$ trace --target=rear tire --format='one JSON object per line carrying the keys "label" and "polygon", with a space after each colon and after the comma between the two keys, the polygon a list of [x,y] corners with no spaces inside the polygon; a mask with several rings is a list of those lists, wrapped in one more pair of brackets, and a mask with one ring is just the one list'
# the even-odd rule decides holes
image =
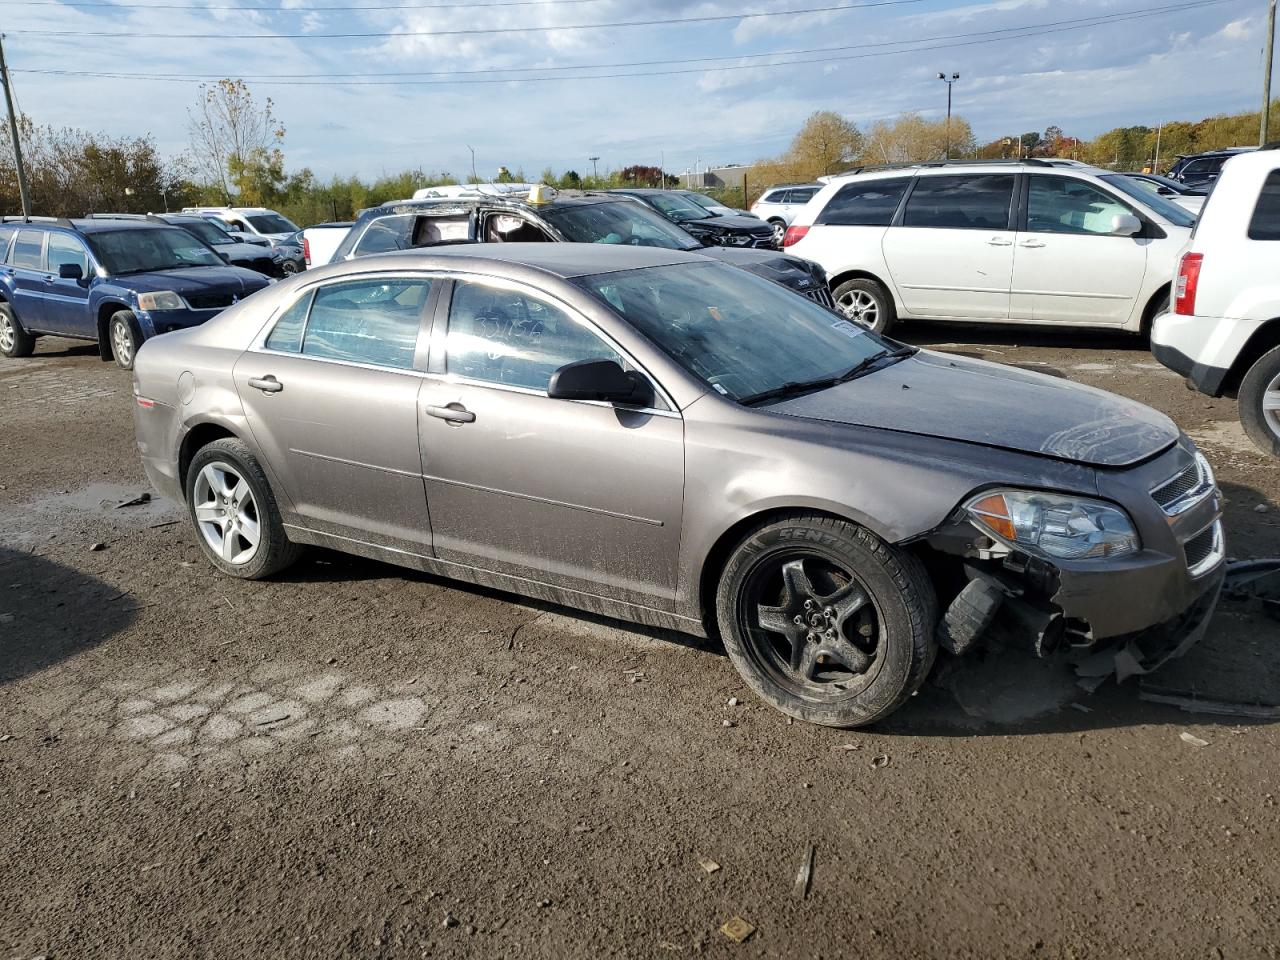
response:
{"label": "rear tire", "polygon": [[10,304],[0,301],[0,354],[6,357],[17,358],[30,356],[34,349],[36,338],[22,329]]}
{"label": "rear tire", "polygon": [[112,315],[108,322],[107,329],[112,354],[118,366],[125,370],[132,370],[138,348],[143,341],[133,311],[121,310]]}
{"label": "rear tire", "polygon": [[896,310],[891,294],[877,281],[866,278],[855,278],[841,284],[832,291],[836,310],[848,320],[869,328],[876,333],[888,334],[896,322]]}
{"label": "rear tire", "polygon": [[1247,435],[1260,450],[1274,457],[1280,458],[1280,347],[1276,347],[1259,358],[1248,371],[1242,381],[1238,394],[1238,406],[1241,422]]}
{"label": "rear tire", "polygon": [[223,573],[237,578],[253,580],[266,578],[292,565],[302,553],[302,547],[289,541],[283,528],[281,515],[265,474],[258,460],[248,447],[238,439],[224,438],[202,447],[192,459],[185,480],[187,507],[197,542],[211,563]]}
{"label": "rear tire", "polygon": [[786,714],[816,724],[847,728],[874,723],[893,712],[920,687],[936,658],[936,597],[926,571],[915,556],[886,543],[865,528],[827,516],[799,515],[766,523],[752,531],[732,554],[721,577],[716,599],[718,628],[730,658],[748,685],[762,698]]}
{"label": "rear tire", "polygon": [[787,224],[781,219],[774,218],[767,221],[773,230],[773,241],[776,248],[781,249],[787,228]]}

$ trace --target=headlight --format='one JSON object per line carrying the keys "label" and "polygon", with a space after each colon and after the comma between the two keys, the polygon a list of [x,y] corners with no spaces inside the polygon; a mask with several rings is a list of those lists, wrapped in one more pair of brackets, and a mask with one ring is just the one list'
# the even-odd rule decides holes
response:
{"label": "headlight", "polygon": [[147,311],[158,310],[179,310],[186,309],[186,304],[178,294],[170,291],[148,292],[139,294],[138,299],[140,309]]}
{"label": "headlight", "polygon": [[1086,498],[1031,491],[1003,490],[984,493],[965,504],[965,511],[973,524],[999,540],[1032,553],[1053,558],[1077,560],[1123,556],[1137,552],[1141,543],[1131,520],[1123,510],[1106,503]]}

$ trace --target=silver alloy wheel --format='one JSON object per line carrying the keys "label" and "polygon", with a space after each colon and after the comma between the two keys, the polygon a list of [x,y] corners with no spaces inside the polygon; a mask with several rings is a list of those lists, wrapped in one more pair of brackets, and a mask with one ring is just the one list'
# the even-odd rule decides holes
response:
{"label": "silver alloy wheel", "polygon": [[224,461],[214,461],[204,466],[197,477],[193,491],[194,512],[198,527],[208,546],[225,562],[232,565],[242,565],[252,560],[258,551],[261,539],[259,512],[250,487],[237,468]]}
{"label": "silver alloy wheel", "polygon": [[858,289],[849,292],[841,296],[837,301],[837,307],[846,318],[861,324],[873,330],[877,330],[880,316],[880,310],[878,302],[866,290]]}
{"label": "silver alloy wheel", "polygon": [[111,337],[114,356],[122,366],[127,366],[132,362],[134,347],[131,331],[128,329],[127,322],[122,320],[116,320],[112,322]]}
{"label": "silver alloy wheel", "polygon": [[773,241],[776,246],[781,247],[784,239],[787,228],[786,224],[781,221],[776,221],[772,223],[773,231]]}
{"label": "silver alloy wheel", "polygon": [[1268,384],[1263,393],[1261,406],[1263,419],[1269,429],[1276,437],[1280,439],[1280,375],[1276,375]]}
{"label": "silver alloy wheel", "polygon": [[15,340],[15,332],[12,319],[6,312],[0,310],[0,350],[7,352],[14,348]]}

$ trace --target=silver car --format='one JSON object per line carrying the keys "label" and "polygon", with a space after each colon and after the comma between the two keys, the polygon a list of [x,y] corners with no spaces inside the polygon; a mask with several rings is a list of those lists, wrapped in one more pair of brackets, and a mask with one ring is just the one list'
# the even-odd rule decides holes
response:
{"label": "silver car", "polygon": [[697,254],[654,248],[567,244],[506,244],[410,251],[329,265],[280,283],[197,328],[147,341],[135,366],[137,436],[146,472],[163,495],[186,504],[194,537],[215,568],[237,578],[266,578],[294,561],[304,545],[319,545],[643,623],[720,638],[748,685],[782,712],[824,725],[853,726],[883,719],[919,687],[940,650],[963,654],[1000,618],[1043,657],[1068,647],[1115,651],[1121,673],[1147,670],[1195,642],[1216,599],[1224,566],[1219,497],[1209,466],[1166,416],[1107,393],[1007,367],[917,350],[886,340],[771,282]]}

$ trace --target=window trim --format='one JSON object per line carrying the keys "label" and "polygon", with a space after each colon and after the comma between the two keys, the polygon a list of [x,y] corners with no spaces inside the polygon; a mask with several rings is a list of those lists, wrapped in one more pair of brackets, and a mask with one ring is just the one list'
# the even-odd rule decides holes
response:
{"label": "window trim", "polygon": [[431,322],[427,375],[443,383],[455,383],[530,395],[550,399],[546,391],[460,376],[447,372],[446,359],[449,313],[456,281],[471,282],[500,287],[528,295],[560,310],[582,324],[649,381],[666,408],[620,406],[611,402],[580,400],[563,401],[624,410],[629,412],[684,419],[669,393],[647,367],[619,344],[593,320],[579,309],[551,293],[533,285],[506,277],[462,271],[450,271],[447,275],[447,289],[443,289],[435,305],[435,314]]}

